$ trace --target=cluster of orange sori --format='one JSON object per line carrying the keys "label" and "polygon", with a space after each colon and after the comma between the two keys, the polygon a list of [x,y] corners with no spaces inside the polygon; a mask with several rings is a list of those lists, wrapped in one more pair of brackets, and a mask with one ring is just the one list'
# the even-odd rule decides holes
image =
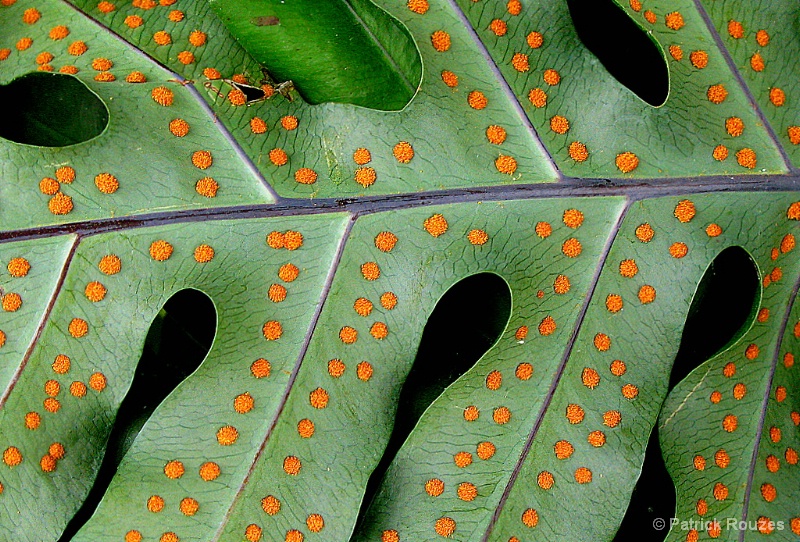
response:
{"label": "cluster of orange sori", "polygon": [[[434,50],[439,53],[445,53],[450,51],[453,44],[450,34],[444,30],[436,30],[430,36],[430,41]],[[475,89],[467,93],[467,106],[476,111],[481,111],[489,106],[489,100],[483,91]],[[499,153],[494,162],[495,167],[499,172],[510,175],[517,170],[517,160],[512,157]],[[504,127],[496,125],[489,125],[485,131],[486,138],[492,145],[501,145],[507,139],[507,133]],[[407,8],[414,13],[425,16],[429,8],[428,0],[407,0]],[[440,75],[443,82],[448,88],[456,88],[459,84],[459,76],[451,70],[443,70]],[[513,64],[518,71],[528,71],[529,67],[527,55],[520,53],[514,57]],[[491,28],[497,36],[505,35],[508,27],[504,21],[497,19],[492,24]],[[519,14],[522,10],[519,0],[510,0],[507,7],[508,13],[514,16]],[[395,151],[395,157],[402,163],[407,163],[399,156]]]}
{"label": "cluster of orange sori", "polygon": [[[28,260],[22,256],[18,256],[10,259],[7,265],[7,269],[10,276],[16,278],[23,278],[29,273],[31,266]],[[20,308],[22,304],[22,298],[19,294],[12,292],[7,292],[0,295],[0,304],[5,312],[14,312]],[[4,331],[0,328],[0,350],[6,344],[8,337]]]}
{"label": "cluster of orange sori", "polygon": [[[52,214],[63,215],[67,214],[73,210],[73,204],[72,197],[62,192],[61,189],[64,184],[70,184],[76,179],[76,172],[74,168],[67,165],[56,168],[54,177],[43,177],[39,183],[39,190],[45,195],[51,196],[48,202],[48,208]],[[96,186],[99,191],[105,194],[112,194],[118,190],[119,186],[119,181],[115,176],[107,172],[103,172],[96,175],[94,181]]]}

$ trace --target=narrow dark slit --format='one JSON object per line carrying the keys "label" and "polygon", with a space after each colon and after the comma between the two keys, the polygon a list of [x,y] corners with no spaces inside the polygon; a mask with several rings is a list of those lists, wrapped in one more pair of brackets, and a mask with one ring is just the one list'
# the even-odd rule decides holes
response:
{"label": "narrow dark slit", "polygon": [[68,542],[91,517],[102,499],[122,459],[143,426],[160,403],[187,377],[196,370],[208,353],[216,333],[217,317],[213,303],[207,295],[197,290],[185,289],[174,294],[166,303],[152,323],[146,338],[143,352],[139,362],[129,391],[122,402],[110,435],[103,461],[94,484],[83,505],[69,523],[59,542]]}
{"label": "narrow dark slit", "polygon": [[473,366],[497,341],[507,325],[511,310],[511,292],[506,282],[497,275],[490,273],[480,273],[463,279],[451,287],[438,302],[426,323],[414,363],[400,393],[394,428],[381,460],[370,478],[358,518],[357,526],[361,523],[368,507],[379,488],[383,477],[395,456],[425,410],[445,389]]}
{"label": "narrow dark slit", "polygon": [[19,143],[44,147],[62,147],[87,141],[101,134],[109,123],[108,110],[100,98],[78,79],[70,75],[41,72],[34,72],[15,79],[6,85],[0,86],[0,137]]}
{"label": "narrow dark slit", "polygon": [[[756,316],[760,299],[760,288],[758,271],[750,255],[741,247],[729,247],[721,252],[712,262],[701,279],[694,296],[683,331],[680,346],[671,371],[669,386],[670,391],[693,370],[710,358],[736,343],[750,328]],[[676,499],[674,486],[662,458],[657,426],[650,436],[641,475],[633,492],[629,507],[614,541],[623,542],[646,540],[653,542],[663,542],[669,531],[668,527],[661,530],[653,528],[654,519],[661,518],[668,522],[675,515]]]}
{"label": "narrow dark slit", "polygon": [[651,106],[659,106],[665,103],[669,90],[669,77],[667,65],[663,55],[657,44],[618,6],[611,0],[567,0],[570,13],[579,38],[587,48],[594,54],[613,77]]}

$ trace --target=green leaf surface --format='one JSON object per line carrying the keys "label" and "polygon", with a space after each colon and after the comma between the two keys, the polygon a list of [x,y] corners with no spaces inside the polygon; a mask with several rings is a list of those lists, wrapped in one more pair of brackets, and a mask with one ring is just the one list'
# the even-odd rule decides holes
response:
{"label": "green leaf surface", "polygon": [[[671,83],[665,104],[654,108],[618,81],[579,38],[566,0],[411,0],[235,3],[198,0],[0,0],[0,219],[0,541],[201,542],[626,541],[635,511],[648,508],[665,523],[636,531],[637,540],[800,540],[800,379],[797,372],[800,195],[791,140],[794,30],[790,2],[613,2],[663,54]],[[143,347],[157,343],[165,305],[187,289],[207,295],[216,310],[216,331],[205,359],[157,406],[131,386],[144,366]],[[724,294],[750,317],[723,337],[715,321],[697,322],[710,282],[739,271],[753,288]],[[460,307],[485,306],[452,336],[429,325],[452,296],[460,296]],[[698,324],[720,351],[687,362],[680,353]],[[769,31],[764,72],[748,71],[756,28]],[[671,481],[644,488],[652,460],[662,458]],[[716,264],[729,249],[747,261],[738,271]],[[466,353],[462,335],[485,338],[483,351]],[[676,506],[656,509],[652,495],[674,492]],[[547,103],[538,108],[527,96],[535,87],[547,92]],[[744,38],[727,35],[728,19],[743,22]],[[145,421],[120,410],[123,403],[153,414]],[[185,367],[196,352],[185,350],[167,365]],[[775,85],[787,93],[783,107],[768,101]]]}

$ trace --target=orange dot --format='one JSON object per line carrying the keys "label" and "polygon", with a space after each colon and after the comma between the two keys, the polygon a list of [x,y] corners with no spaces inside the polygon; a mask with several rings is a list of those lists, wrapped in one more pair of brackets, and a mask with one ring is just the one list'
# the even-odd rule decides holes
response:
{"label": "orange dot", "polygon": [[765,63],[763,58],[760,53],[756,52],[751,56],[750,61],[750,68],[757,72],[762,72],[765,68]]}
{"label": "orange dot", "polygon": [[290,264],[284,264],[279,270],[278,275],[280,279],[286,282],[293,282],[299,275],[299,269],[295,265],[288,263]]}
{"label": "orange dot", "polygon": [[102,12],[103,13],[109,13],[115,10],[116,8],[114,4],[110,2],[104,0],[97,5],[98,10]]}
{"label": "orange dot", "polygon": [[618,154],[615,159],[615,163],[617,167],[620,171],[624,173],[628,173],[632,171],[638,167],[639,163],[639,159],[634,153],[630,152],[623,152],[625,153]]}
{"label": "orange dot", "polygon": [[617,426],[621,420],[621,415],[617,410],[612,410],[604,413],[603,417],[603,421],[604,425],[612,428]]}
{"label": "orange dot", "polygon": [[484,94],[480,91],[474,90],[476,91],[471,91],[468,95],[468,103],[470,107],[477,110],[481,110],[485,108],[488,104],[488,100]]}
{"label": "orange dot", "polygon": [[627,369],[625,363],[621,360],[615,360],[611,363],[609,371],[615,376],[621,376],[625,374]]}
{"label": "orange dot", "polygon": [[60,192],[56,192],[48,203],[48,208],[52,214],[59,215],[65,215],[72,211],[73,207],[73,203],[71,197]]}
{"label": "orange dot", "polygon": [[327,406],[329,399],[328,392],[321,388],[317,388],[310,393],[309,400],[312,407],[319,409],[323,409]]}
{"label": "orange dot", "polygon": [[59,374],[66,374],[69,370],[71,365],[71,361],[69,357],[62,354],[56,356],[52,366],[53,371]]}
{"label": "orange dot", "polygon": [[289,131],[297,129],[299,123],[297,117],[290,115],[284,115],[280,120],[281,124],[283,128]]}
{"label": "orange dot", "polygon": [[474,406],[469,406],[464,409],[463,416],[465,420],[469,422],[476,421],[479,417],[479,409]]}
{"label": "orange dot", "polygon": [[153,513],[157,513],[163,510],[165,503],[164,499],[158,495],[151,495],[147,500],[146,506],[149,511]]}
{"label": "orange dot", "polygon": [[569,129],[569,124],[568,120],[564,117],[559,115],[554,115],[550,120],[550,127],[553,132],[560,134],[565,134]]}
{"label": "orange dot", "polygon": [[57,396],[60,392],[60,384],[55,380],[49,380],[45,382],[44,390],[47,395],[53,397]]}
{"label": "orange dot", "polygon": [[57,442],[50,445],[48,451],[49,455],[51,455],[54,459],[58,460],[62,459],[65,455],[65,451],[64,446],[60,443]]}
{"label": "orange dot", "polygon": [[620,311],[623,307],[623,301],[621,296],[616,294],[609,294],[606,299],[606,307],[609,312],[615,313]]}
{"label": "orange dot", "polygon": [[168,17],[170,21],[175,22],[179,22],[183,20],[184,18],[184,13],[179,10],[174,10],[169,13]]}
{"label": "orange dot", "polygon": [[40,425],[41,421],[41,417],[38,413],[34,412],[28,412],[25,416],[24,421],[25,419],[25,425],[27,429],[32,430],[37,429]]}
{"label": "orange dot", "polygon": [[738,426],[738,419],[735,415],[729,414],[724,417],[722,424],[723,429],[727,432],[732,432],[736,430]]}
{"label": "orange dot", "polygon": [[541,238],[546,238],[550,236],[552,232],[552,227],[549,223],[545,222],[538,222],[535,227],[535,231],[537,235]]}
{"label": "orange dot", "polygon": [[468,466],[472,463],[472,454],[468,452],[459,452],[454,455],[454,462],[458,468],[464,468]]}
{"label": "orange dot", "polygon": [[60,25],[54,27],[50,30],[49,35],[50,39],[57,41],[63,39],[69,35],[69,30],[66,26]]}
{"label": "orange dot", "polygon": [[673,59],[677,61],[681,61],[683,57],[683,52],[682,48],[678,45],[670,45],[668,50]]}
{"label": "orange dot", "polygon": [[529,71],[530,67],[529,62],[528,55],[521,53],[515,53],[512,58],[511,63],[513,68],[517,71],[523,73]]}
{"label": "orange dot", "polygon": [[373,308],[373,304],[368,299],[364,298],[358,298],[355,302],[353,307],[358,315],[366,317],[372,312]]}
{"label": "orange dot", "polygon": [[54,195],[59,192],[60,188],[60,183],[54,179],[46,177],[41,180],[39,184],[39,188],[42,193],[46,195]]}
{"label": "orange dot", "polygon": [[443,537],[449,537],[455,532],[456,528],[456,524],[454,520],[448,517],[443,517],[438,519],[435,523],[435,529],[436,533]]}
{"label": "orange dot", "polygon": [[520,14],[522,9],[522,3],[518,0],[508,0],[507,5],[507,10],[510,15],[516,16]]}
{"label": "orange dot", "polygon": [[254,399],[248,392],[235,396],[233,405],[236,412],[242,414],[250,412],[254,406]]}
{"label": "orange dot", "polygon": [[365,382],[370,380],[373,374],[373,368],[371,364],[365,361],[361,361],[357,366],[356,371],[357,376],[360,380]]}
{"label": "orange dot", "polygon": [[302,467],[300,459],[295,456],[287,456],[284,460],[283,464],[283,468],[286,473],[290,475],[294,476],[298,475]]}
{"label": "orange dot", "polygon": [[713,495],[716,500],[721,501],[727,499],[728,493],[728,488],[724,484],[720,483],[716,483],[713,489]]}
{"label": "orange dot", "polygon": [[167,463],[163,469],[166,476],[171,479],[177,479],[183,476],[185,471],[184,466],[181,461],[173,460]]}
{"label": "orange dot", "polygon": [[169,243],[163,240],[157,240],[150,244],[149,251],[151,258],[157,261],[164,261],[170,258],[173,252],[173,246]]}
{"label": "orange dot", "polygon": [[581,378],[583,385],[593,390],[600,382],[600,377],[597,371],[591,368],[584,368],[582,372]]}
{"label": "orange dot", "polygon": [[450,35],[446,32],[441,30],[437,30],[431,34],[431,41],[432,45],[436,51],[441,52],[445,52],[449,50],[451,46],[451,40]]}
{"label": "orange dot", "polygon": [[533,373],[533,367],[530,363],[523,362],[518,365],[515,371],[515,376],[520,380],[527,381],[532,377]]}
{"label": "orange dot", "polygon": [[549,490],[554,484],[554,477],[549,471],[543,471],[538,474],[537,479],[537,483],[542,489]]}
{"label": "orange dot", "polygon": [[770,102],[777,107],[781,107],[785,104],[786,98],[784,91],[781,89],[776,87],[770,88],[769,96]]}
{"label": "orange dot", "polygon": [[230,103],[234,106],[239,106],[247,104],[247,97],[244,92],[237,88],[235,88],[228,92],[227,98]]}
{"label": "orange dot", "polygon": [[489,28],[496,36],[501,37],[507,33],[508,27],[506,22],[500,19],[494,19],[489,23]]}
{"label": "orange dot", "polygon": [[732,21],[728,21],[728,33],[731,37],[736,39],[740,39],[744,37],[744,28],[740,22],[731,20]]}
{"label": "orange dot", "polygon": [[15,467],[21,463],[22,463],[22,454],[16,446],[8,446],[3,453],[3,462],[10,467]]}
{"label": "orange dot", "polygon": [[220,467],[216,463],[212,462],[207,462],[200,466],[199,473],[200,477],[205,481],[212,481],[216,479],[220,474]]}
{"label": "orange dot", "polygon": [[376,172],[373,168],[369,167],[356,168],[354,179],[356,182],[364,187],[368,187],[375,183],[377,176]]}
{"label": "orange dot", "polygon": [[502,373],[496,370],[494,370],[487,375],[485,383],[487,388],[491,390],[496,390],[500,388],[502,383]]}
{"label": "orange dot", "polygon": [[444,482],[443,482],[437,478],[433,478],[425,482],[425,492],[432,497],[437,497],[443,493],[444,493]]}
{"label": "orange dot", "polygon": [[561,77],[558,71],[551,69],[547,69],[543,74],[543,78],[544,82],[551,86],[554,86],[559,84]]}
{"label": "orange dot", "polygon": [[579,141],[575,141],[569,144],[568,151],[569,155],[574,161],[578,162],[582,162],[588,159],[589,154],[586,145]]}
{"label": "orange dot", "polygon": [[265,338],[267,341],[277,340],[281,337],[283,332],[282,325],[277,321],[272,320],[266,322],[263,326],[262,331]]}
{"label": "orange dot", "polygon": [[554,452],[557,458],[561,460],[569,458],[574,452],[574,448],[572,444],[565,440],[561,440],[556,442],[554,446]]}
{"label": "orange dot", "polygon": [[206,169],[212,165],[213,161],[211,153],[208,151],[200,150],[202,151],[195,151],[192,155],[191,160],[193,165],[198,168],[202,170]]}
{"label": "orange dot", "polygon": [[476,452],[477,456],[482,460],[487,460],[491,458],[496,453],[496,448],[494,444],[490,442],[486,441],[487,442],[482,442],[477,445]]}
{"label": "orange dot", "polygon": [[744,124],[741,118],[737,117],[730,117],[725,121],[726,130],[728,134],[734,137],[741,136],[744,130]]}
{"label": "orange dot", "polygon": [[472,245],[477,245],[479,246],[484,244],[488,241],[489,237],[487,233],[483,230],[479,229],[473,229],[468,233],[467,237],[469,241]]}
{"label": "orange dot", "polygon": [[723,145],[717,145],[714,149],[712,153],[713,158],[718,161],[724,161],[728,156],[728,148]]}
{"label": "orange dot", "polygon": [[590,432],[587,438],[588,443],[594,447],[601,447],[605,444],[606,440],[605,434],[601,431],[597,430],[599,431],[594,431]]}
{"label": "orange dot", "polygon": [[172,43],[171,35],[167,32],[162,30],[163,31],[158,31],[153,35],[153,39],[157,45],[163,46]]}
{"label": "orange dot", "polygon": [[541,336],[546,336],[550,335],[555,332],[557,326],[555,320],[550,316],[545,316],[538,326],[538,330]]}
{"label": "orange dot", "polygon": [[533,31],[526,36],[526,40],[529,46],[534,49],[540,48],[543,44],[543,36],[541,33]]}
{"label": "orange dot", "polygon": [[538,88],[534,88],[528,93],[528,98],[532,105],[538,108],[544,107],[547,103],[547,95],[542,89]]}
{"label": "orange dot", "polygon": [[96,281],[88,283],[85,289],[85,295],[90,301],[94,302],[98,302],[103,300],[107,292],[107,290],[104,285]]}
{"label": "orange dot", "polygon": [[786,449],[785,458],[788,464],[792,465],[796,465],[798,462],[798,452],[790,447]]}
{"label": "orange dot", "polygon": [[262,528],[255,524],[251,524],[246,527],[245,532],[245,539],[249,542],[260,542],[263,533]]}
{"label": "orange dot", "polygon": [[690,53],[690,61],[695,68],[699,69],[703,69],[708,66],[709,57],[707,52],[702,50],[697,50]]}
{"label": "orange dot", "polygon": [[19,278],[26,276],[31,268],[30,264],[27,259],[20,257],[16,257],[11,259],[7,265],[8,270],[10,275],[14,277]]}
{"label": "orange dot", "polygon": [[722,394],[718,391],[713,391],[709,398],[712,403],[716,404],[720,402],[722,398]]}
{"label": "orange dot", "polygon": [[[800,126],[796,126],[792,125],[794,126],[789,126],[787,130],[787,134],[792,144],[796,145],[800,144]],[[798,220],[795,217],[794,220]]]}
{"label": "orange dot", "polygon": [[115,192],[119,187],[119,182],[116,177],[108,173],[99,173],[95,178],[95,184],[100,191],[106,194],[111,194]]}
{"label": "orange dot", "polygon": [[234,444],[238,438],[238,431],[235,427],[228,425],[222,427],[217,431],[216,436],[217,440],[220,445],[227,446]]}
{"label": "orange dot", "polygon": [[755,168],[757,163],[757,159],[755,151],[749,148],[744,148],[736,152],[737,163],[738,162],[740,166],[750,169]]}
{"label": "orange dot", "polygon": [[74,397],[81,398],[85,396],[87,391],[87,386],[83,383],[78,381],[74,381],[70,386],[70,392]]}
{"label": "orange dot", "polygon": [[496,125],[490,125],[486,130],[486,136],[489,142],[493,144],[502,144],[506,140],[507,134],[505,129],[500,126]]}
{"label": "orange dot", "polygon": [[189,124],[185,120],[181,119],[173,119],[169,124],[169,129],[172,134],[178,137],[183,137],[188,134],[189,130]]}
{"label": "orange dot", "polygon": [[385,339],[388,335],[388,329],[387,325],[383,322],[375,322],[370,329],[370,334],[376,339],[380,340]]}
{"label": "orange dot", "polygon": [[281,285],[277,284],[272,284],[268,290],[268,297],[271,301],[276,303],[281,302],[285,300],[287,295],[287,291],[285,287]]}
{"label": "orange dot", "polygon": [[41,13],[37,9],[33,8],[29,8],[24,11],[22,19],[24,23],[29,24],[33,24],[37,22],[41,17]]}
{"label": "orange dot", "polygon": [[124,24],[130,28],[133,29],[140,27],[144,22],[141,16],[134,15],[129,15],[124,20]]}
{"label": "orange dot", "polygon": [[500,155],[495,161],[495,166],[498,171],[502,173],[509,174],[513,174],[517,168],[517,164],[516,160],[512,157],[504,155]]}
{"label": "orange dot", "polygon": [[190,33],[189,38],[189,42],[193,45],[197,47],[201,46],[205,44],[207,39],[207,35],[203,32],[198,30],[195,30]]}
{"label": "orange dot", "polygon": [[580,255],[582,251],[582,245],[577,239],[573,238],[568,238],[562,245],[562,252],[566,257],[574,258]]}
{"label": "orange dot", "polygon": [[195,515],[200,508],[200,503],[190,497],[186,497],[185,499],[181,499],[179,507],[181,512],[184,516],[191,516]]}
{"label": "orange dot", "polygon": [[23,37],[16,42],[16,48],[20,51],[27,50],[32,45],[33,41],[31,38],[27,37]]}
{"label": "orange dot", "polygon": [[271,366],[270,362],[263,358],[259,358],[259,359],[253,362],[250,367],[251,373],[255,378],[264,378],[269,376],[271,371]]}
{"label": "orange dot", "polygon": [[745,356],[748,360],[752,360],[758,357],[760,351],[759,347],[755,344],[749,344],[745,351]]}
{"label": "orange dot", "polygon": [[294,175],[296,182],[307,185],[314,184],[316,181],[318,176],[316,172],[309,168],[304,167],[297,170]]}
{"label": "orange dot", "polygon": [[324,520],[322,515],[318,514],[310,514],[306,520],[306,524],[311,532],[320,532],[324,527]]}
{"label": "orange dot", "polygon": [[707,93],[707,97],[709,101],[715,104],[719,104],[723,102],[728,97],[728,93],[724,86],[720,84],[709,86]]}
{"label": "orange dot", "polygon": [[381,538],[381,542],[400,542],[399,533],[395,530],[383,530]]}
{"label": "orange dot", "polygon": [[505,424],[509,422],[511,417],[511,411],[506,407],[497,407],[493,412],[493,419],[497,424],[501,425]]}
{"label": "orange dot", "polygon": [[775,393],[775,397],[778,402],[782,402],[786,399],[787,395],[787,388],[784,386],[778,386],[776,389]]}
{"label": "orange dot", "polygon": [[609,349],[611,344],[611,340],[609,336],[603,333],[597,333],[593,340],[594,345],[597,350],[603,352]]}
{"label": "orange dot", "polygon": [[583,467],[581,467],[575,470],[574,476],[575,480],[580,484],[586,484],[592,482],[592,473],[590,469]]}
{"label": "orange dot", "polygon": [[655,288],[649,285],[644,285],[639,289],[638,296],[640,302],[644,304],[648,304],[654,301],[656,297],[656,292]]}
{"label": "orange dot", "polygon": [[152,99],[157,103],[162,106],[172,106],[174,99],[174,95],[173,91],[163,86],[160,86],[153,89],[151,93]]}
{"label": "orange dot", "polygon": [[250,121],[250,128],[252,133],[257,134],[264,134],[267,130],[267,125],[265,121],[259,117],[253,117]]}
{"label": "orange dot", "polygon": [[443,70],[441,74],[442,81],[449,87],[453,88],[458,86],[458,76],[452,72],[447,70]]}
{"label": "orange dot", "polygon": [[574,404],[569,404],[566,409],[566,417],[570,424],[577,424],[582,422],[584,418],[585,414],[584,410],[578,405]]}
{"label": "orange dot", "polygon": [[426,13],[429,9],[429,5],[428,0],[408,0],[407,5],[408,9],[415,13],[422,15]]}
{"label": "orange dot", "polygon": [[299,435],[303,438],[311,438],[315,431],[315,425],[311,420],[307,419],[303,419],[298,422],[297,429]]}
{"label": "orange dot", "polygon": [[467,502],[471,502],[477,497],[478,493],[476,486],[471,483],[467,482],[462,482],[457,488],[457,495],[460,500]]}

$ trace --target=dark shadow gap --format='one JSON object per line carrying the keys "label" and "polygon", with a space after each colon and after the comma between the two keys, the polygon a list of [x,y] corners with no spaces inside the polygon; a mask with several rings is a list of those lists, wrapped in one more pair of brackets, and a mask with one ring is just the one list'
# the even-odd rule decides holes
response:
{"label": "dark shadow gap", "polygon": [[415,360],[400,393],[393,431],[381,460],[369,479],[356,525],[361,523],[368,508],[379,488],[383,477],[398,451],[428,406],[451,384],[471,368],[499,339],[509,320],[511,309],[511,292],[506,282],[495,273],[480,273],[463,279],[451,287],[437,303],[425,326]]}
{"label": "dark shadow gap", "polygon": [[[721,252],[712,262],[701,279],[691,304],[683,331],[680,346],[671,371],[669,386],[670,391],[692,371],[707,360],[736,343],[750,328],[755,318],[760,300],[760,284],[758,270],[753,260],[745,250],[739,247],[729,247]],[[628,510],[614,539],[615,542],[637,542],[644,539],[650,542],[663,542],[669,531],[668,527],[661,530],[653,528],[654,519],[661,518],[668,522],[675,515],[676,503],[675,489],[662,458],[657,425],[650,436],[641,475],[632,494]]]}
{"label": "dark shadow gap", "polygon": [[665,103],[669,90],[669,77],[668,68],[662,52],[656,42],[619,7],[611,0],[566,0],[578,36],[589,51],[594,54],[613,77],[644,101],[653,106],[660,106]]}
{"label": "dark shadow gap", "polygon": [[103,497],[122,459],[143,426],[157,407],[179,384],[199,367],[209,351],[216,332],[217,316],[213,303],[207,295],[195,289],[185,289],[176,293],[168,300],[151,325],[146,338],[143,352],[137,367],[130,389],[121,404],[111,432],[102,464],[93,486],[82,506],[67,526],[59,542],[68,542],[92,516]]}
{"label": "dark shadow gap", "polygon": [[0,137],[19,143],[43,147],[61,147],[82,143],[100,135],[108,125],[109,117],[108,110],[100,98],[78,79],[70,75],[41,72],[34,72],[15,79],[6,85],[0,87]]}

